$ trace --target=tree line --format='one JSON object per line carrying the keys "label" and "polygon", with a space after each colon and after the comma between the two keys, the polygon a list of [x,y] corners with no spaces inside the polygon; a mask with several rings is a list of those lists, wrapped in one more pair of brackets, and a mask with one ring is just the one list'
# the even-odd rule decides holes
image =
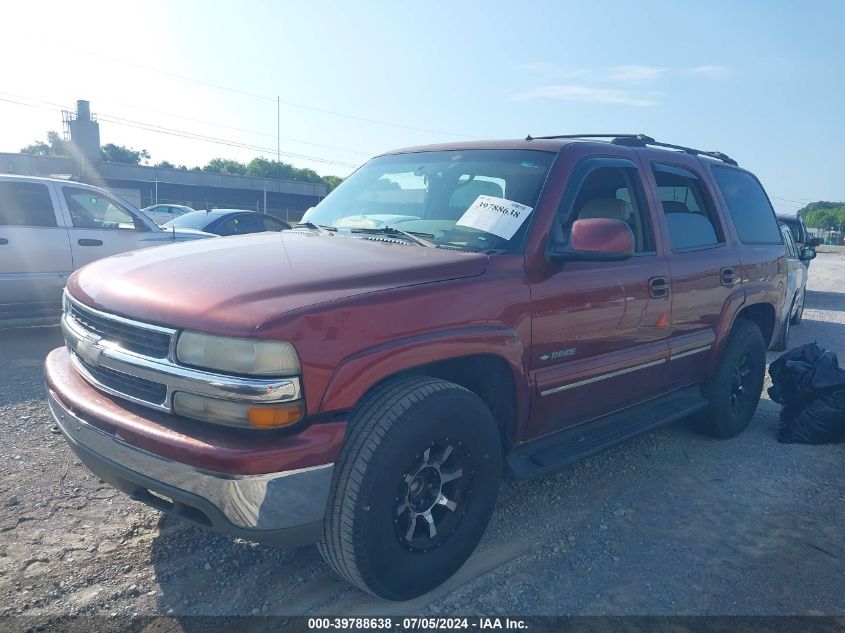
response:
{"label": "tree line", "polygon": [[797,212],[804,220],[806,226],[814,228],[818,228],[827,230],[832,228],[838,230],[845,227],[845,202],[833,202],[819,201],[808,204]]}
{"label": "tree line", "polygon": [[[189,167],[182,165],[176,165],[166,160],[155,163],[153,167],[176,169],[187,171],[249,176],[306,182],[327,185],[330,191],[337,187],[343,179],[336,176],[321,176],[310,168],[299,168],[289,163],[258,157],[246,163],[224,158],[213,158],[206,165]],[[147,164],[150,158],[149,152],[145,149],[138,150],[121,145],[109,143],[101,146],[101,161],[109,163],[119,163],[131,165]],[[37,141],[21,149],[19,152],[41,156],[71,157],[69,141],[64,141],[56,131],[48,131],[46,141]]]}

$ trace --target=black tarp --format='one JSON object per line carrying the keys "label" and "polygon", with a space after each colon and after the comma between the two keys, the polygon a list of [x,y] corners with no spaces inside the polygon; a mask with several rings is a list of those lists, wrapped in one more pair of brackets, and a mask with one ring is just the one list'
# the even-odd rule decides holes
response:
{"label": "black tarp", "polygon": [[820,348],[815,342],[789,350],[770,365],[769,372],[774,385],[767,390],[772,400],[783,405],[778,432],[778,441],[786,443],[798,443],[815,444],[845,442],[845,370],[840,369],[836,353]]}

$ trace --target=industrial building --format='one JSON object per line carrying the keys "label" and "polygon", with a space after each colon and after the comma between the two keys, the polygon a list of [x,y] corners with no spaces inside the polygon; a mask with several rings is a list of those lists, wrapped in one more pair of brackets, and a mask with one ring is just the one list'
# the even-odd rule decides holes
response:
{"label": "industrial building", "polygon": [[65,178],[102,187],[113,192],[140,208],[155,204],[182,204],[198,209],[225,208],[241,208],[267,212],[286,220],[294,221],[300,219],[303,213],[327,195],[327,185],[305,182],[220,174],[148,166],[101,162],[99,125],[87,101],[79,100],[76,113],[65,113],[65,129],[70,139],[73,156],[67,158],[39,156],[17,153],[0,153],[0,173]]}

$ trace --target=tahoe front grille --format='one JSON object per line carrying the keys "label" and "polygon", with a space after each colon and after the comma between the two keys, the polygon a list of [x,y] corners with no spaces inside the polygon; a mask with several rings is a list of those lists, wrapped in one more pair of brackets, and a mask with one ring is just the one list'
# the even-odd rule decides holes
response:
{"label": "tahoe front grille", "polygon": [[125,350],[154,358],[166,358],[170,349],[171,335],[166,333],[143,328],[106,317],[85,309],[75,303],[71,303],[69,307],[69,315],[85,329],[120,347]]}
{"label": "tahoe front grille", "polygon": [[124,395],[155,405],[162,405],[166,402],[167,390],[166,385],[127,374],[103,367],[91,365],[76,354],[76,359],[90,376],[102,386]]}

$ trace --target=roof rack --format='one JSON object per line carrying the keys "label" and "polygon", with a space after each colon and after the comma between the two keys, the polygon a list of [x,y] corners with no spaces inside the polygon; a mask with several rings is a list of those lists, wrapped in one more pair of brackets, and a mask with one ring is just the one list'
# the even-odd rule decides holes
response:
{"label": "roof rack", "polygon": [[684,146],[660,142],[649,136],[642,134],[576,134],[533,137],[529,134],[525,139],[527,141],[557,139],[576,139],[611,138],[610,143],[623,146],[634,147],[641,147],[652,146],[678,150],[693,155],[706,156],[738,167],[738,162],[722,152],[701,150]]}

